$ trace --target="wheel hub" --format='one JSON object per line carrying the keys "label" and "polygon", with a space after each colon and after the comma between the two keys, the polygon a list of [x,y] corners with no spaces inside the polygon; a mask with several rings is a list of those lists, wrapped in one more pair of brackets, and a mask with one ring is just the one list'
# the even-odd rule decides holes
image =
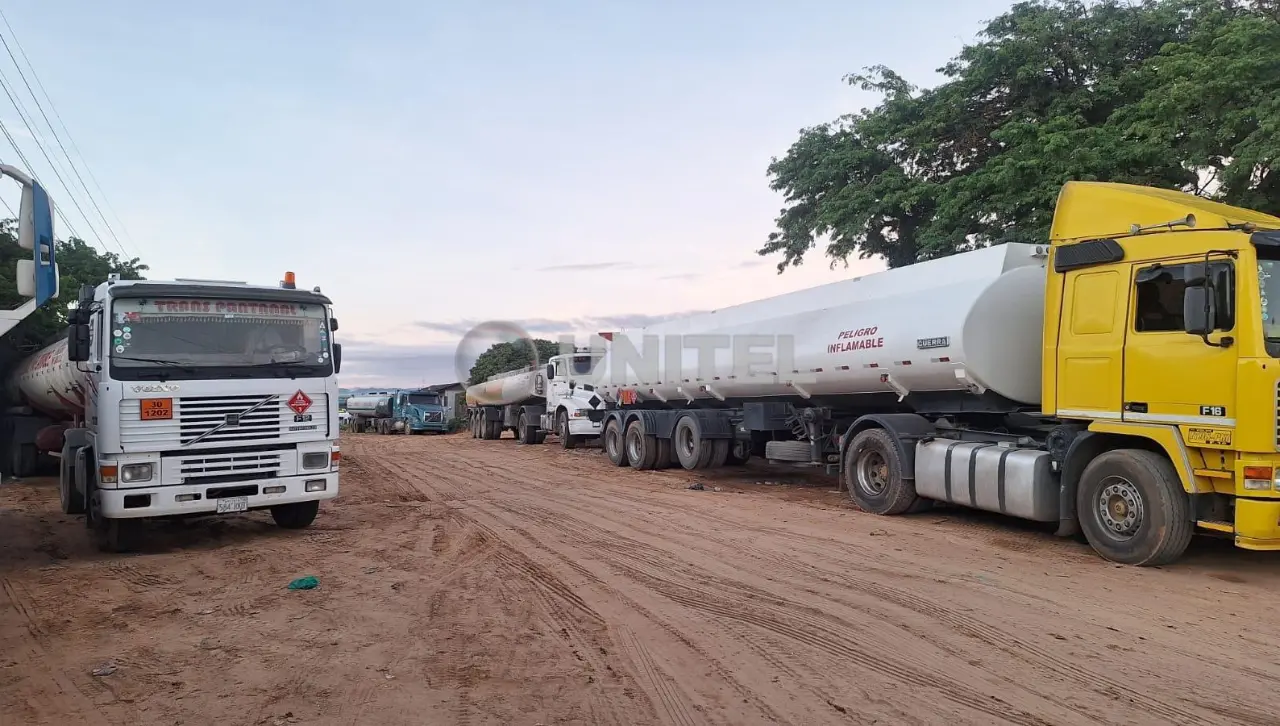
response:
{"label": "wheel hub", "polygon": [[1098,511],[1102,524],[1114,534],[1123,538],[1132,537],[1142,525],[1144,511],[1142,501],[1136,486],[1131,482],[1120,477],[1112,477],[1105,481],[1097,501]]}
{"label": "wheel hub", "polygon": [[879,453],[872,451],[864,454],[858,462],[857,471],[857,481],[860,488],[870,495],[877,496],[883,493],[888,485],[889,473],[887,463]]}

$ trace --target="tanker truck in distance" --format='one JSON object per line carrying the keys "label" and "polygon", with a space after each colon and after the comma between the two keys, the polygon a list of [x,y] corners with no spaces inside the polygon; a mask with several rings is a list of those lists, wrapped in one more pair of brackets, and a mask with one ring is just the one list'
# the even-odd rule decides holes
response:
{"label": "tanker truck in distance", "polygon": [[346,410],[351,417],[350,426],[354,432],[375,432],[381,434],[400,433],[404,434],[443,433],[448,429],[441,395],[427,391],[396,391],[387,393],[367,394],[349,397],[346,402]]}
{"label": "tanker truck in distance", "polygon": [[878,515],[900,515],[943,502],[1057,525],[1062,537],[1080,532],[1100,555],[1115,562],[1150,566],[1176,561],[1196,531],[1231,537],[1241,549],[1280,549],[1280,218],[1172,191],[1116,184],[1071,182],[1059,192],[1049,243],[994,246],[630,331],[599,334],[606,354],[592,375],[603,403],[589,414],[604,425],[603,446],[612,464],[647,469],[676,464],[693,470],[742,461],[748,456],[829,467],[858,508]]}
{"label": "tanker truck in distance", "polygon": [[338,323],[331,315],[331,300],[320,292],[297,289],[291,272],[278,287],[231,282],[183,279],[167,281],[109,279],[95,288],[85,285],[72,312],[67,337],[30,356],[9,380],[29,409],[31,440],[16,442],[30,452],[39,448],[60,457],[60,501],[64,513],[84,515],[99,548],[115,551],[131,546],[134,522],[146,518],[221,514],[267,509],[277,524],[286,528],[308,527],[317,515],[319,502],[337,496],[339,479],[337,400],[342,347],[331,339]]}
{"label": "tanker truck in distance", "polygon": [[548,360],[545,372],[537,365],[493,376],[466,389],[469,422],[472,438],[499,439],[506,430],[512,430],[517,442],[523,444],[541,444],[549,433],[555,433],[564,449],[575,448],[580,442],[599,437],[603,428],[600,421],[591,419],[588,413],[603,403],[591,382],[577,380],[591,373],[600,360],[599,351],[580,351],[553,356]]}

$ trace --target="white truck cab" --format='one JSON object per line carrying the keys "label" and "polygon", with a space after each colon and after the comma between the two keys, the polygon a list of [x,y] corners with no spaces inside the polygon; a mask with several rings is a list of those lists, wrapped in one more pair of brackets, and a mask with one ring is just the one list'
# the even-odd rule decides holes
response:
{"label": "white truck cab", "polygon": [[601,422],[588,419],[588,413],[604,403],[603,399],[596,395],[592,374],[600,356],[585,352],[570,354],[563,354],[551,357],[546,366],[545,373],[547,381],[546,411],[541,418],[542,430],[556,432],[564,448],[573,448],[578,442],[601,436]]}
{"label": "white truck cab", "polygon": [[127,546],[128,525],[142,518],[223,514],[268,508],[277,525],[288,528],[308,527],[317,515],[319,502],[339,494],[338,376],[342,347],[331,339],[337,327],[329,298],[319,292],[297,289],[291,272],[279,286],[257,286],[236,282],[179,279],[168,281],[110,279],[93,289],[86,285],[72,314],[64,355],[83,391],[84,415],[63,433],[61,495],[64,512],[84,514],[100,548],[113,551]]}

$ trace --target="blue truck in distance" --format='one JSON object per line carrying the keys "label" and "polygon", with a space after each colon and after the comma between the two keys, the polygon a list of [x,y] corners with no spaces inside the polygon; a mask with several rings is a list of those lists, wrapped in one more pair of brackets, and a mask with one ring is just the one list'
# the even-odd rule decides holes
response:
{"label": "blue truck in distance", "polygon": [[370,432],[382,434],[402,434],[443,433],[449,430],[443,398],[440,394],[419,390],[387,390],[350,396],[346,401],[346,413],[350,416],[349,425],[353,432]]}

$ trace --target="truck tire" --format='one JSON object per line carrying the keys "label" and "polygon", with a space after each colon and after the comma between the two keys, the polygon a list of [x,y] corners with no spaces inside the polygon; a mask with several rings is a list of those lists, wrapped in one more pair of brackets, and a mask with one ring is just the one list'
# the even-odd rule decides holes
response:
{"label": "truck tire", "polygon": [[107,553],[122,553],[130,551],[136,547],[138,522],[130,519],[105,519],[101,513],[100,494],[96,486],[96,476],[88,482],[89,492],[86,503],[86,513],[85,522],[95,547],[100,551]]}
{"label": "truck tire", "polygon": [[812,461],[812,447],[809,441],[800,441],[787,440],[783,441],[768,441],[765,446],[765,455],[768,460],[794,463],[798,462],[807,463]]}
{"label": "truck tire", "polygon": [[674,457],[671,439],[664,439],[658,438],[657,440],[657,456],[654,469],[667,469],[679,464]]}
{"label": "truck tire", "polygon": [[75,485],[75,464],[76,450],[70,447],[64,447],[60,461],[60,484],[59,491],[61,508],[64,514],[75,515],[84,514],[86,510],[85,498],[77,489]]}
{"label": "truck tire", "polygon": [[862,510],[879,515],[901,515],[914,507],[919,500],[913,481],[904,479],[902,461],[891,435],[883,429],[871,428],[860,432],[850,444],[845,455],[842,476],[851,500]]}
{"label": "truck tire", "polygon": [[710,440],[702,438],[702,434],[700,422],[695,416],[685,415],[678,420],[673,431],[673,447],[677,461],[687,470],[704,469],[711,463],[711,459],[714,453]]}
{"label": "truck tire", "polygon": [[640,470],[654,469],[656,465],[658,456],[658,446],[656,437],[645,433],[643,423],[639,420],[635,420],[628,425],[625,435],[626,451],[631,467]]}
{"label": "truck tire", "polygon": [[1189,499],[1171,462],[1160,454],[1144,450],[1123,449],[1104,453],[1091,461],[1082,474],[1077,491],[1077,512],[1082,531],[1092,548],[1104,558],[1117,563],[1140,566],[1167,565],[1177,560],[1189,546],[1193,533]]}
{"label": "truck tire", "polygon": [[751,456],[751,442],[743,440],[734,440],[731,445],[725,464],[729,466],[744,466]]}
{"label": "truck tire", "polygon": [[526,433],[527,417],[523,411],[518,417],[517,424],[514,435],[517,444],[526,444]]}
{"label": "truck tire", "polygon": [[611,418],[605,427],[602,444],[607,457],[612,464],[617,467],[627,466],[629,462],[622,430],[617,418]]}
{"label": "truck tire", "polygon": [[277,525],[286,529],[302,529],[311,525],[317,516],[319,507],[319,501],[311,501],[277,505],[270,508],[271,516]]}
{"label": "truck tire", "polygon": [[711,441],[712,447],[712,454],[709,468],[718,468],[723,467],[728,459],[733,441],[726,439],[716,439]]}
{"label": "truck tire", "polygon": [[480,429],[480,423],[481,419],[474,414],[470,416],[470,426],[472,438],[479,439],[481,434]]}
{"label": "truck tire", "polygon": [[577,442],[574,436],[570,433],[569,424],[569,419],[567,411],[561,410],[557,416],[557,435],[559,436],[562,448],[567,449],[571,449],[576,448]]}

